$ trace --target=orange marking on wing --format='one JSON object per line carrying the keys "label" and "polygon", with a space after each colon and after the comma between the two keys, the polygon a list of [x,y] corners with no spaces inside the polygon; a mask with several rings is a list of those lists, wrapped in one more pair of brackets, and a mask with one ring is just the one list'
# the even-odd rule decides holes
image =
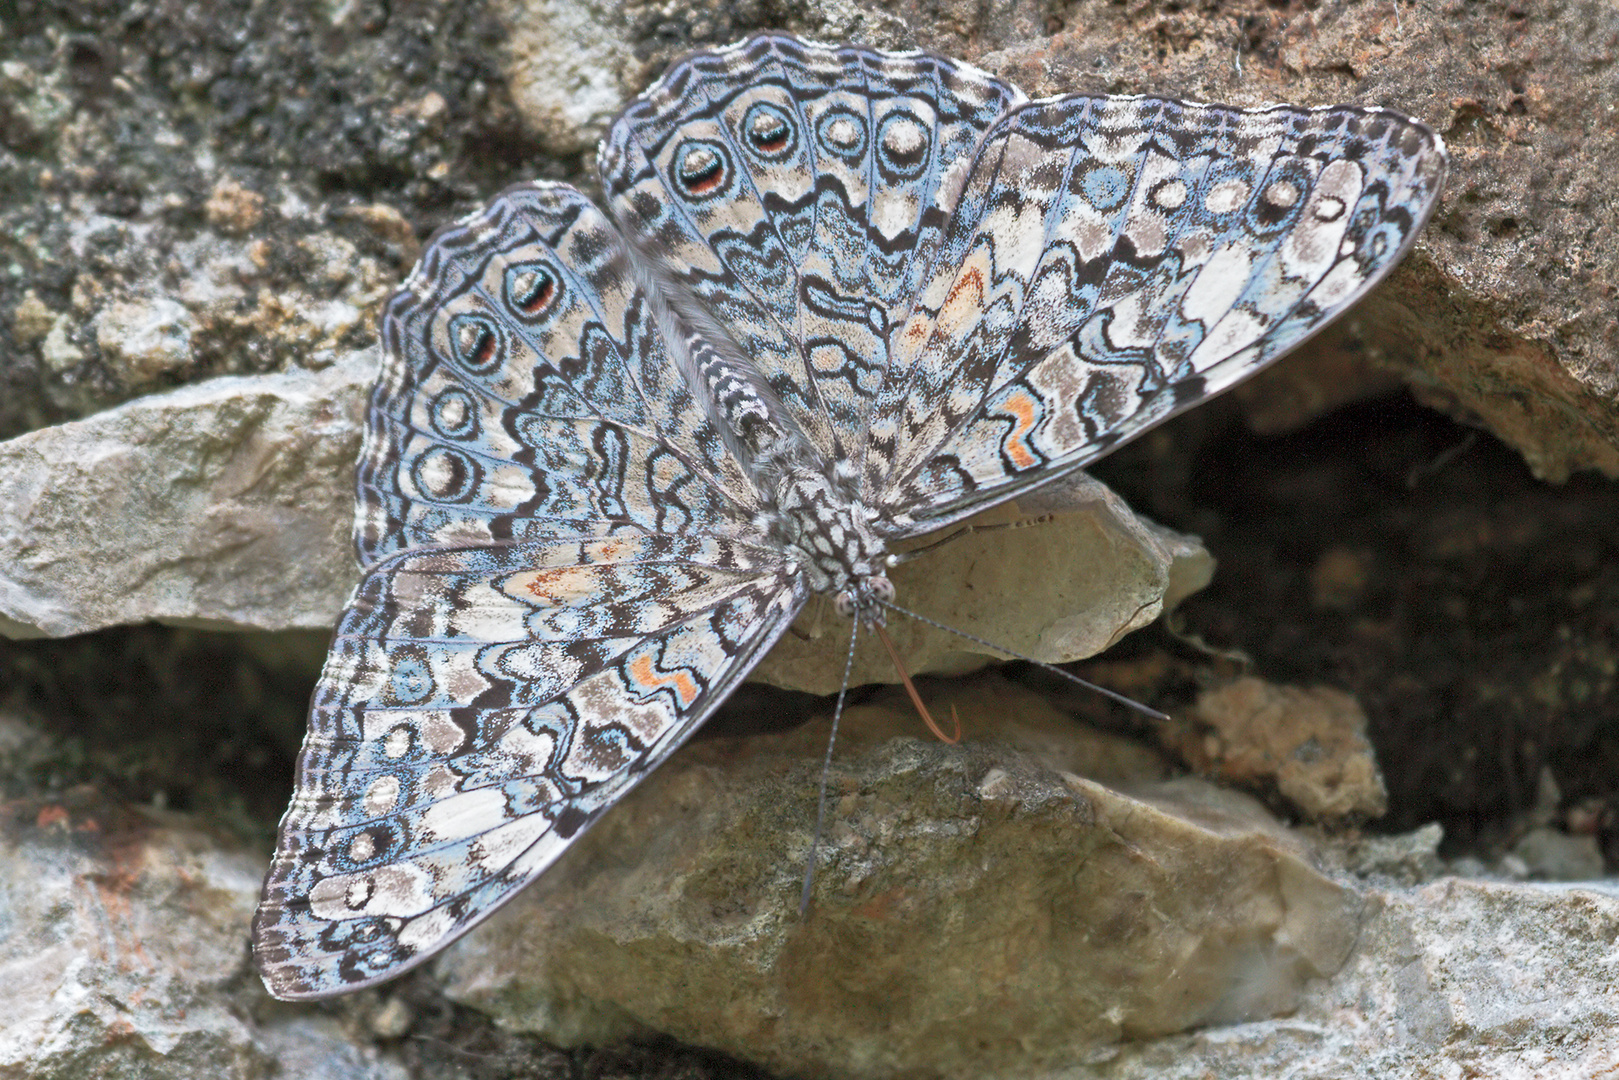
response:
{"label": "orange marking on wing", "polygon": [[642,655],[633,660],[629,666],[630,674],[639,686],[657,690],[672,686],[682,706],[688,705],[696,699],[699,693],[699,688],[695,680],[686,672],[682,670],[666,673],[658,671],[654,666],[651,655]]}
{"label": "orange marking on wing", "polygon": [[903,337],[906,344],[911,345],[918,345],[922,343],[928,338],[931,328],[929,320],[919,317],[914,317],[909,322],[904,332]]}
{"label": "orange marking on wing", "polygon": [[941,321],[948,321],[953,318],[959,318],[964,312],[956,310],[959,305],[970,311],[982,308],[985,286],[981,271],[976,267],[969,267],[958,277],[940,310]]}
{"label": "orange marking on wing", "polygon": [[568,587],[570,578],[577,572],[577,567],[561,567],[536,570],[531,573],[525,587],[528,592],[537,598],[555,603],[561,601],[565,595],[571,591]]}
{"label": "orange marking on wing", "polygon": [[1025,441],[1035,422],[1037,403],[1027,392],[1019,392],[1007,398],[999,408],[1016,419],[1016,425],[1006,440],[1005,447],[1015,466],[1020,469],[1032,468],[1039,462],[1025,445]]}

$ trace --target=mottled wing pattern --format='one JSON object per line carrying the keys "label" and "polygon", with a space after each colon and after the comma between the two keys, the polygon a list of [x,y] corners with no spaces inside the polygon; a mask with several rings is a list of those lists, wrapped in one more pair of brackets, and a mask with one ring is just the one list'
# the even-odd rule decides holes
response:
{"label": "mottled wing pattern", "polygon": [[1180,409],[1220,392],[1308,338],[1360,297],[1398,261],[1435,205],[1448,161],[1441,142],[1427,127],[1385,110],[1347,106],[1313,109],[1279,106],[1252,111],[1158,99],[1075,96],[1028,103],[1001,120],[986,138],[914,310],[890,340],[890,372],[872,416],[865,479],[894,536],[925,532],[1093,460]]}
{"label": "mottled wing pattern", "polygon": [[617,120],[602,147],[601,170],[611,209],[627,234],[642,237],[647,257],[661,263],[674,291],[684,291],[721,323],[741,356],[754,365],[815,448],[828,460],[852,458],[864,439],[864,418],[884,376],[890,330],[909,313],[982,136],[1023,94],[979,70],[925,53],[888,54],[854,46],[822,46],[779,35],[765,35],[679,63]]}
{"label": "mottled wing pattern", "polygon": [[398,975],[488,915],[555,859],[569,842],[689,735],[782,632],[805,598],[786,553],[755,535],[747,514],[755,497],[666,359],[614,231],[581,194],[561,187],[516,189],[437,239],[384,318],[385,360],[362,456],[357,542],[369,569],[343,617],[315,695],[296,783],[254,925],[255,953],[266,982],[279,998],[321,997]]}

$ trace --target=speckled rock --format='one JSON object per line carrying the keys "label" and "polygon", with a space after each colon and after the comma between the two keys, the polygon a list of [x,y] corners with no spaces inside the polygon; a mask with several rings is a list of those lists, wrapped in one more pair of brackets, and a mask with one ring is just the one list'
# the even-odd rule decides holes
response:
{"label": "speckled rock", "polygon": [[1612,979],[1613,941],[1619,933],[1619,891],[1611,887],[1557,888],[1447,879],[1417,888],[1374,891],[1355,953],[1333,981],[1314,984],[1291,1015],[1124,1047],[1107,1062],[1060,1074],[1068,1080],[1236,1080],[1280,1076],[1309,1080],[1335,1080],[1350,1075],[1371,1080],[1471,1076],[1521,1080],[1587,1080],[1619,1072],[1619,994]]}
{"label": "speckled rock", "polygon": [[1198,726],[1181,744],[1182,754],[1197,770],[1243,786],[1270,784],[1307,820],[1379,817],[1387,810],[1387,792],[1366,732],[1367,718],[1353,696],[1329,687],[1303,688],[1271,685],[1249,676],[1200,693],[1193,714]]}
{"label": "speckled rock", "polygon": [[[182,815],[125,806],[82,788],[59,795],[15,798],[0,806],[0,1077],[57,1080],[91,1076],[160,1076],[177,1080],[255,1080],[282,1065],[300,1067],[299,1075],[365,1080],[405,1080],[403,1069],[349,1038],[333,1020],[307,1014],[254,1017],[249,1009],[268,1000],[252,975],[244,938],[263,870],[263,855]],[[0,717],[0,761],[12,767],[20,745],[38,739],[15,720]]]}

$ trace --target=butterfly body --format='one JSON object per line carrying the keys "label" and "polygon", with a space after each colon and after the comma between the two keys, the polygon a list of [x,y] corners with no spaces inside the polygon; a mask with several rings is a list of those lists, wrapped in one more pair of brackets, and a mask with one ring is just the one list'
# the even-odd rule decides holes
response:
{"label": "butterfly body", "polygon": [[691,734],[769,649],[811,595],[826,594],[850,618],[880,621],[891,547],[1068,474],[1176,412],[1225,389],[1315,333],[1392,268],[1433,208],[1447,160],[1437,135],[1390,111],[1352,106],[1242,110],[1158,99],[1073,96],[1034,102],[994,76],[945,58],[763,36],[680,61],[613,124],[599,162],[611,217],[566,184],[521,184],[437,235],[383,315],[383,367],[368,412],[354,534],[364,577],[345,611],[314,698],[297,780],[254,926],[255,956],[277,997],[319,997],[377,983],[418,964],[494,911]]}

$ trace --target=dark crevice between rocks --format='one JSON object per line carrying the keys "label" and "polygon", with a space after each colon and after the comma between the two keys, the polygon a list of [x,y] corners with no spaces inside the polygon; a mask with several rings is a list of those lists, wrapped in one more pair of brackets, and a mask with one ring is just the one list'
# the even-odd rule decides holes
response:
{"label": "dark crevice between rocks", "polygon": [[[1619,485],[1587,474],[1555,487],[1534,479],[1518,455],[1494,440],[1399,397],[1342,409],[1294,434],[1260,439],[1237,423],[1216,421],[1223,405],[1122,450],[1094,470],[1144,514],[1201,535],[1220,563],[1211,587],[1187,600],[1180,612],[1187,628],[1215,646],[1241,650],[1253,658],[1255,673],[1274,683],[1321,683],[1352,692],[1368,714],[1372,740],[1389,789],[1389,812],[1371,827],[1398,833],[1437,820],[1447,831],[1446,855],[1488,854],[1505,842],[1535,799],[1542,769],[1550,769],[1567,806],[1619,800],[1619,552]],[[1126,649],[1166,649],[1183,671],[1185,651],[1140,639]],[[1347,586],[1332,580],[1332,568],[1346,562],[1359,571]],[[1610,864],[1619,856],[1619,838],[1609,828],[1604,845]]]}

